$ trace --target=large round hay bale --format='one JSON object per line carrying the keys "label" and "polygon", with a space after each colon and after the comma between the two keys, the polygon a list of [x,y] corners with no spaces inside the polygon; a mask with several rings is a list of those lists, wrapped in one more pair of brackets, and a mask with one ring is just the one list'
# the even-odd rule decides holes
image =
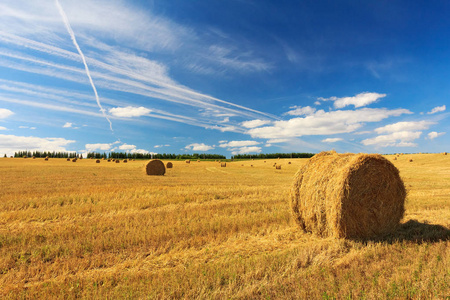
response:
{"label": "large round hay bale", "polygon": [[226,167],[226,163],[221,163],[221,167]]}
{"label": "large round hay bale", "polygon": [[296,173],[291,191],[291,206],[293,215],[296,221],[304,231],[311,232],[324,237],[330,236],[340,238],[368,238],[394,231],[403,216],[406,191],[398,170],[392,163],[380,155],[374,154],[338,154],[334,151],[320,153],[314,156]]}
{"label": "large round hay bale", "polygon": [[160,160],[154,159],[147,163],[146,167],[146,171],[147,175],[164,175],[165,173],[165,168],[164,163]]}
{"label": "large round hay bale", "polygon": [[173,163],[172,162],[168,162],[166,165],[167,168],[173,168]]}

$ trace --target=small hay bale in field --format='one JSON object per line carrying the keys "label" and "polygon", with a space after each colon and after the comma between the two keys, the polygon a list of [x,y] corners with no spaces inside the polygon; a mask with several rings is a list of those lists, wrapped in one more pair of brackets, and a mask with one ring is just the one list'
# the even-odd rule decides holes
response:
{"label": "small hay bale in field", "polygon": [[47,157],[46,156],[44,160],[47,161],[50,159]]}
{"label": "small hay bale in field", "polygon": [[200,160],[197,160],[198,163],[200,163]]}
{"label": "small hay bale in field", "polygon": [[397,160],[397,157],[394,157],[393,160]]}
{"label": "small hay bale in field", "polygon": [[73,160],[72,158],[72,162],[76,162],[77,160],[75,157]]}
{"label": "small hay bale in field", "polygon": [[447,155],[447,152],[442,153],[445,155]]}
{"label": "small hay bale in field", "polygon": [[165,173],[165,167],[163,162],[159,160],[155,159],[147,163],[146,168],[146,174],[149,175],[164,175]]}
{"label": "small hay bale in field", "polygon": [[190,160],[188,160],[184,161],[188,164],[190,164]]}
{"label": "small hay bale in field", "polygon": [[107,159],[107,162],[111,162],[111,159]]}
{"label": "small hay bale in field", "polygon": [[68,161],[71,161],[71,159],[69,158],[65,159]]}
{"label": "small hay bale in field", "polygon": [[173,168],[173,163],[172,162],[168,162],[166,165],[166,168]]}
{"label": "small hay bale in field", "polygon": [[117,159],[116,161],[115,159],[115,163],[119,163],[121,162]]}
{"label": "small hay bale in field", "polygon": [[374,154],[338,154],[334,151],[320,153],[314,156],[296,173],[291,190],[291,206],[294,219],[304,231],[311,232],[323,237],[352,238],[368,238],[394,231],[403,216],[406,191],[398,170],[392,163],[380,155]]}
{"label": "small hay bale in field", "polygon": [[288,164],[291,164],[291,162],[288,162]]}
{"label": "small hay bale in field", "polygon": [[281,169],[281,165],[277,165],[276,168],[277,169]]}
{"label": "small hay bale in field", "polygon": [[253,167],[253,165],[250,166]]}
{"label": "small hay bale in field", "polygon": [[123,163],[127,163],[128,161],[129,160],[125,159],[124,158]]}
{"label": "small hay bale in field", "polygon": [[100,160],[98,159],[97,158],[96,163],[100,163]]}
{"label": "small hay bale in field", "polygon": [[26,157],[28,156],[23,156],[24,159],[28,158]]}
{"label": "small hay bale in field", "polygon": [[221,163],[221,167],[226,167],[226,163]]}
{"label": "small hay bale in field", "polygon": [[409,159],[409,162],[413,162],[413,159]]}
{"label": "small hay bale in field", "polygon": [[33,156],[32,155],[32,159],[35,159],[37,157]]}

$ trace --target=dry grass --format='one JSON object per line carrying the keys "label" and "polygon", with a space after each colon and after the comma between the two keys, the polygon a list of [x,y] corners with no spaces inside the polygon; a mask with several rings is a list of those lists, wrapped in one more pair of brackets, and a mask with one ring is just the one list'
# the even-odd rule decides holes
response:
{"label": "dry grass", "polygon": [[273,298],[328,298],[402,299],[407,298],[427,298],[444,299],[449,293],[450,271],[450,167],[448,155],[414,155],[414,165],[404,156],[393,162],[393,156],[387,156],[399,169],[409,192],[406,204],[406,213],[399,230],[380,240],[351,241],[320,238],[301,232],[291,219],[288,197],[293,176],[305,160],[290,159],[291,165],[286,163],[280,171],[261,161],[241,162],[230,162],[225,170],[213,162],[189,165],[184,162],[174,162],[174,168],[164,176],[146,176],[141,172],[146,162],[138,161],[131,164],[96,164],[89,160],[81,160],[74,164],[67,164],[64,159],[40,160],[0,159],[0,298],[51,299],[102,298],[183,298],[188,299],[203,298]]}

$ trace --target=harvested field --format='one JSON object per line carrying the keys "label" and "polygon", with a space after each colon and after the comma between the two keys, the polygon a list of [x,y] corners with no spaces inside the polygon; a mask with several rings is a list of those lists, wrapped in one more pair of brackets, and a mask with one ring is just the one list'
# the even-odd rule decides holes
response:
{"label": "harvested field", "polygon": [[[150,298],[278,299],[283,298],[317,299],[330,298],[404,299],[409,298],[445,299],[450,290],[450,159],[441,153],[409,155],[415,161],[411,164],[406,157],[393,160],[394,156],[386,156],[399,170],[408,192],[405,208],[405,215],[396,231],[384,237],[365,240],[348,240],[333,238],[323,238],[301,231],[291,216],[289,194],[295,172],[308,161],[304,159],[283,159],[230,162],[223,169],[215,162],[203,161],[199,164],[188,164],[184,161],[171,161],[174,167],[164,176],[146,176],[143,171],[148,160],[125,164],[97,164],[85,159],[71,165],[64,159],[0,159],[0,298],[50,299],[99,298],[123,299]],[[284,167],[278,171],[272,166],[275,161]]]}

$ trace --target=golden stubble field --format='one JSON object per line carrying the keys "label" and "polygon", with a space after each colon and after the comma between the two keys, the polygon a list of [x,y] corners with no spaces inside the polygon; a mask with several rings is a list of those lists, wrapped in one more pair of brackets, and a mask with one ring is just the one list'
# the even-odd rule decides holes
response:
{"label": "golden stubble field", "polygon": [[[378,299],[430,298],[444,299],[450,295],[450,157],[442,154],[401,155],[395,162],[392,156],[387,156],[399,169],[408,191],[405,216],[398,231],[381,239],[361,241],[325,239],[302,233],[291,219],[288,198],[293,176],[306,159],[292,159],[227,162],[227,168],[221,168],[218,162],[174,161],[174,169],[167,169],[166,176],[146,176],[144,169],[144,160],[118,164],[85,159],[74,162],[58,159],[0,158],[0,298],[49,299],[98,298],[181,298],[192,299],[199,298],[336,299],[353,298]],[[282,165],[282,170],[274,170],[274,162]]]}

